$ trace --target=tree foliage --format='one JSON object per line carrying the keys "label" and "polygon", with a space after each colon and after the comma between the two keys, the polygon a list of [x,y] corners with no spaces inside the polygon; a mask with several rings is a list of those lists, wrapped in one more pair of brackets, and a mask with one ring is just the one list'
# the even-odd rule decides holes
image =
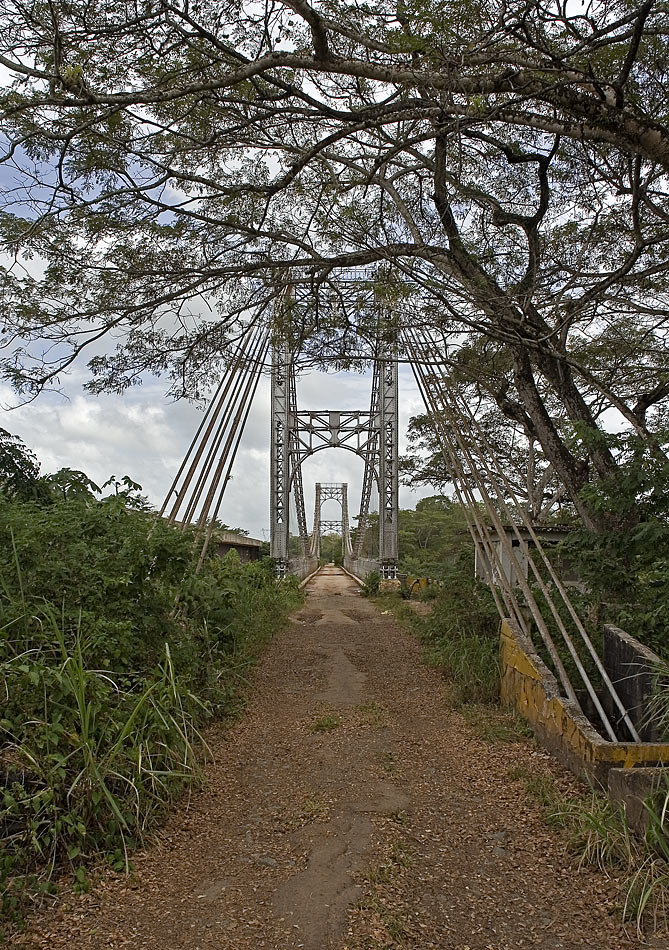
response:
{"label": "tree foliage", "polygon": [[380,308],[393,313],[412,358],[420,358],[425,336],[434,337],[444,359],[481,386],[497,410],[537,447],[584,520],[581,491],[590,480],[617,476],[617,460],[602,441],[579,435],[600,430],[603,411],[614,409],[640,437],[652,442],[658,410],[667,400],[666,342],[669,211],[666,186],[669,157],[666,45],[669,15],[659,2],[592,2],[583,8],[534,0],[362,3],[291,0],[261,9],[255,4],[150,2],[141,7],[73,1],[32,8],[6,0],[0,59],[10,78],[2,97],[8,182],[1,225],[11,264],[4,271],[6,375],[24,393],[36,393],[81,354],[91,353],[91,389],[123,389],[149,371],[166,372],[176,395],[196,394],[221,367],[245,325],[270,318],[280,297],[285,327],[308,359],[354,363],[373,354]]}
{"label": "tree foliage", "polygon": [[0,490],[9,497],[24,499],[32,498],[39,494],[39,464],[33,453],[28,449],[20,438],[11,434],[4,429],[0,428]]}

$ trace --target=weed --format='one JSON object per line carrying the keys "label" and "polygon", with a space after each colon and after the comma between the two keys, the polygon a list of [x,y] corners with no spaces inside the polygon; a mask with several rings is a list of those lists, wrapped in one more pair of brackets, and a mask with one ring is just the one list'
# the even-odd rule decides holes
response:
{"label": "weed", "polygon": [[84,867],[80,866],[75,870],[73,889],[74,893],[88,893],[90,889],[90,881]]}
{"label": "weed", "polygon": [[620,877],[623,921],[634,924],[640,936],[644,930],[666,930],[669,905],[669,831],[666,824],[669,801],[669,790],[647,802],[648,824],[645,836],[636,835],[628,826],[624,806],[593,790],[574,797],[566,797],[552,776],[535,774],[525,766],[518,766],[508,771],[509,780],[523,782],[527,791],[541,804],[547,821],[566,830],[569,850],[577,856],[579,867],[594,866],[606,873],[612,868]]}
{"label": "weed", "polygon": [[392,751],[388,751],[384,753],[382,764],[382,767],[384,771],[390,774],[396,770],[397,766],[395,755]]}
{"label": "weed", "polygon": [[163,816],[187,786],[197,781],[208,751],[199,731],[205,720],[228,712],[262,643],[300,601],[294,585],[277,585],[271,563],[242,564],[235,556],[209,558],[196,576],[192,538],[143,511],[127,508],[125,499],[57,498],[44,505],[10,500],[0,494],[0,580],[0,689],[4,698],[0,730],[0,888],[2,892],[1,916],[19,920],[28,904],[52,892],[55,872],[71,870],[76,891],[86,890],[90,864],[103,860],[116,870],[128,872],[131,852]]}
{"label": "weed", "polygon": [[390,862],[372,866],[368,869],[365,875],[366,880],[371,884],[377,885],[380,884],[386,884],[390,882],[393,875],[393,866]]}
{"label": "weed", "polygon": [[[497,704],[499,696],[499,680],[497,616],[488,591],[478,584],[473,592],[470,588],[466,595],[458,588],[454,590],[447,586],[440,587],[433,602],[433,610],[427,614],[420,615],[406,602],[395,596],[376,597],[375,602],[379,608],[391,610],[398,620],[425,645],[424,659],[427,664],[443,673],[450,684],[454,705],[481,704]],[[461,594],[465,598],[464,602],[457,601]]]}
{"label": "weed", "polygon": [[386,711],[383,706],[373,701],[357,706],[357,711],[363,723],[370,726],[381,727],[387,724],[387,720]]}
{"label": "weed", "polygon": [[300,817],[306,821],[313,821],[326,819],[329,814],[329,805],[320,795],[314,795],[304,800],[300,812]]}
{"label": "weed", "polygon": [[379,571],[371,571],[365,578],[361,590],[362,596],[373,596],[378,594],[381,577]]}
{"label": "weed", "polygon": [[612,866],[627,870],[633,867],[638,854],[638,842],[629,829],[623,807],[600,793],[593,792],[579,798],[559,801],[555,793],[547,804],[551,807],[549,819],[567,830],[570,849],[579,855],[579,865],[596,866],[603,870]]}
{"label": "weed", "polygon": [[507,776],[510,781],[518,781],[523,784],[526,792],[541,805],[545,812],[545,817],[549,822],[559,824],[560,822],[558,815],[562,807],[566,806],[568,800],[564,798],[554,778],[550,774],[538,773],[524,765],[520,765],[509,769]]}
{"label": "weed", "polygon": [[510,710],[504,710],[496,706],[476,704],[462,707],[461,711],[468,724],[479,738],[491,743],[498,742],[505,742],[509,743],[527,741],[532,735],[530,728],[522,718]]}
{"label": "weed", "polygon": [[560,792],[553,776],[545,775],[535,775],[528,778],[525,783],[526,790],[540,805],[548,811],[547,820],[551,823],[560,823],[559,813],[552,810],[559,807],[560,797]]}
{"label": "weed", "polygon": [[316,733],[321,733],[333,730],[341,725],[341,717],[333,714],[323,714],[314,720],[311,725],[311,732]]}
{"label": "weed", "polygon": [[407,936],[407,932],[405,924],[403,920],[395,914],[391,913],[386,913],[380,915],[390,937],[394,941],[398,941],[402,940]]}
{"label": "weed", "polygon": [[433,638],[425,651],[425,659],[428,665],[439,670],[455,684],[458,704],[475,703],[496,703],[499,693],[499,671],[497,655],[498,648],[496,640],[490,637],[464,636],[443,636]]}
{"label": "weed", "polygon": [[409,868],[413,862],[413,848],[405,840],[401,839],[393,843],[392,850],[392,862],[404,868]]}

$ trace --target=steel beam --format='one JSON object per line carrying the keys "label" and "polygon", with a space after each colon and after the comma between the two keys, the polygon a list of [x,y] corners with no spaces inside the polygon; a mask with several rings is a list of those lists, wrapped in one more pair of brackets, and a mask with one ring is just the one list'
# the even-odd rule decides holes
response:
{"label": "steel beam", "polygon": [[272,353],[271,427],[271,497],[270,501],[271,535],[270,550],[280,576],[287,572],[289,544],[289,504],[291,490],[295,496],[299,533],[304,553],[308,548],[302,488],[301,466],[306,458],[326,448],[345,448],[363,458],[365,465],[360,515],[354,547],[351,543],[346,486],[339,483],[317,483],[314,525],[309,554],[319,555],[320,529],[320,506],[328,497],[335,497],[342,503],[342,533],[345,556],[355,559],[360,557],[374,481],[379,489],[379,559],[382,577],[396,578],[398,550],[398,379],[395,343],[387,343],[374,367],[370,410],[298,410],[292,356],[286,344],[274,345]]}
{"label": "steel beam", "polygon": [[283,343],[272,348],[271,402],[270,499],[270,554],[276,561],[278,576],[284,576],[287,571],[289,534],[290,460],[290,380],[291,360],[287,345]]}
{"label": "steel beam", "polygon": [[379,462],[379,557],[382,579],[394,579],[397,575],[398,543],[398,375],[396,345],[388,347],[379,362],[379,427],[380,439]]}

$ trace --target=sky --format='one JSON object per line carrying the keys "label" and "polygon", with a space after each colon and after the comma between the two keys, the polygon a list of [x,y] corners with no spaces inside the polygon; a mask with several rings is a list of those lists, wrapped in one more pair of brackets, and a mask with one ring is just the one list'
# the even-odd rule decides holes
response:
{"label": "sky", "polygon": [[[201,410],[186,401],[174,402],[165,398],[166,380],[150,378],[121,396],[115,394],[96,396],[84,392],[83,385],[88,378],[85,364],[74,364],[68,375],[61,377],[59,392],[45,392],[28,405],[17,405],[19,399],[8,385],[0,383],[0,427],[21,438],[38,457],[43,475],[65,467],[83,471],[99,485],[112,476],[128,475],[141,485],[151,504],[160,507],[201,418]],[[224,523],[246,529],[254,538],[269,539],[269,379],[261,380],[219,516]],[[371,376],[352,373],[327,374],[314,372],[298,378],[298,407],[302,409],[369,409]],[[303,481],[308,528],[313,522],[314,486],[317,481],[347,482],[351,519],[358,513],[364,465],[362,459],[345,450],[332,449],[318,453],[303,464]],[[400,454],[404,453],[409,418],[424,408],[409,368],[400,366]],[[413,508],[419,498],[436,493],[430,486],[415,490],[400,486],[400,507]],[[323,504],[322,519],[333,520],[340,518],[340,506],[332,500]],[[0,83],[8,82],[8,71],[0,66]],[[296,529],[293,509],[290,528]],[[371,506],[374,510],[378,503],[373,494]],[[30,270],[38,267],[32,260]]]}
{"label": "sky", "polygon": [[[61,379],[60,392],[45,392],[30,404],[17,406],[18,398],[7,386],[0,385],[0,426],[20,437],[41,461],[43,475],[65,466],[83,471],[99,485],[112,475],[127,475],[140,484],[153,505],[160,507],[201,418],[201,411],[193,404],[165,399],[166,380],[151,378],[120,396],[115,394],[96,396],[88,394],[82,388],[87,376],[86,366],[75,366],[69,375]],[[219,516],[225,524],[246,529],[254,538],[269,539],[269,380],[263,377],[253,406]],[[369,409],[371,374],[311,372],[298,377],[298,408],[314,410]],[[317,454],[303,463],[303,479],[308,528],[313,520],[315,482],[348,482],[350,517],[358,512],[364,461],[344,449],[328,449]],[[400,455],[405,449],[409,417],[424,410],[410,369],[400,366]],[[413,508],[418,499],[436,492],[428,486],[415,491],[400,487],[400,508]],[[330,521],[340,517],[339,505],[332,500],[323,504],[322,517]]]}

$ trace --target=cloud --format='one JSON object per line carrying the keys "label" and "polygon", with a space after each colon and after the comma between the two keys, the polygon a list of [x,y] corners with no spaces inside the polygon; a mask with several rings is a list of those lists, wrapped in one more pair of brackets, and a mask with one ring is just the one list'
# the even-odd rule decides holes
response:
{"label": "cloud", "polygon": [[[203,415],[192,403],[167,401],[161,381],[154,378],[122,395],[93,396],[83,392],[84,371],[75,371],[66,379],[60,394],[45,393],[32,403],[1,414],[0,425],[20,437],[38,455],[45,473],[64,467],[83,470],[98,484],[112,475],[128,475],[141,484],[153,505],[160,506]],[[254,537],[267,537],[269,520],[269,424],[270,394],[269,379],[262,378],[220,512],[221,521],[247,529]],[[309,372],[298,379],[298,401],[302,409],[368,409],[370,395],[371,375]],[[357,514],[362,484],[363,460],[345,450],[334,449],[318,453],[302,465],[307,521],[312,524],[315,481],[348,482],[350,516]],[[404,451],[409,416],[423,410],[420,397],[410,373],[403,366],[400,371],[400,452]],[[414,492],[401,486],[400,506],[413,508],[418,499],[435,491],[428,487]],[[15,396],[5,387],[0,387],[0,406],[14,404]]]}

